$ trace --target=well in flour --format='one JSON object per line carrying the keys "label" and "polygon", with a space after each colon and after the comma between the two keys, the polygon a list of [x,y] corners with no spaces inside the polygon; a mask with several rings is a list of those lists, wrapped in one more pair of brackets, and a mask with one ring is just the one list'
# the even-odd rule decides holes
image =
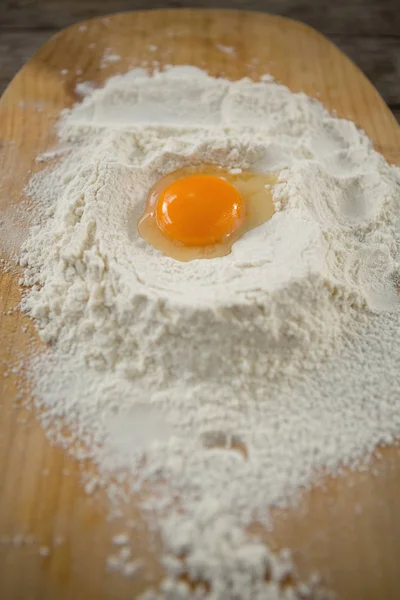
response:
{"label": "well in flour", "polygon": [[138,232],[148,243],[168,256],[181,261],[219,257],[228,254],[236,240],[252,229],[267,221],[274,213],[273,194],[266,189],[278,180],[275,175],[247,172],[237,168],[225,169],[216,165],[202,165],[195,167],[187,167],[166,175],[150,190],[144,211],[138,222]]}

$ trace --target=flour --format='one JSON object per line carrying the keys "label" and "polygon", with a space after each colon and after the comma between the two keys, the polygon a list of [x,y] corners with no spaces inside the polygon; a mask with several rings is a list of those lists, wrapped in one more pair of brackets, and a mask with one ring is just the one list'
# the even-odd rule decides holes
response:
{"label": "flour", "polygon": [[[119,475],[108,489],[113,507],[147,482],[163,494],[148,497],[141,508],[158,516],[166,553],[167,576],[160,590],[147,598],[269,599],[298,597],[298,590],[280,584],[294,568],[288,555],[277,557],[243,529],[256,519],[269,526],[268,506],[286,506],[296,497],[299,487],[311,484],[323,468],[335,473],[342,465],[354,466],[380,443],[392,443],[400,430],[399,404],[398,273],[400,173],[373,150],[370,140],[350,122],[332,117],[319,103],[266,79],[258,84],[245,79],[235,83],[212,78],[195,69],[179,67],[150,77],[141,69],[110,79],[103,89],[88,90],[83,102],[63,114],[58,131],[62,161],[31,179],[28,193],[43,204],[46,215],[32,230],[20,257],[27,292],[21,306],[34,318],[43,340],[54,347],[46,359],[33,361],[35,401],[49,435],[80,457],[94,460],[99,475],[87,483],[88,492]],[[150,187],[168,171],[203,162],[281,174],[273,190],[276,212],[272,219],[242,237],[226,257],[181,263],[160,254],[140,238],[136,226]],[[193,590],[181,579],[182,571],[201,584]],[[135,573],[137,565],[128,555],[121,566]]]}
{"label": "flour", "polygon": [[122,57],[118,54],[110,52],[112,51],[108,48],[106,48],[104,52],[100,63],[100,67],[101,69],[105,68],[108,64],[112,63],[116,63],[120,61]]}
{"label": "flour", "polygon": [[[366,303],[375,309],[395,301],[389,282],[394,269],[392,224],[385,225],[385,210],[394,211],[393,197],[398,177],[351,123],[333,119],[317,104],[274,83],[227,82],[204,77],[201,73],[188,71],[177,69],[149,80],[140,70],[111,80],[106,88],[94,92],[64,118],[60,128],[60,141],[74,144],[70,154],[56,171],[35,183],[47,195],[53,217],[32,235],[20,263],[33,268],[25,282],[47,284],[28,296],[25,306],[39,322],[43,341],[58,340],[59,346],[70,350],[79,340],[80,350],[89,366],[115,368],[133,380],[150,372],[157,386],[165,384],[165,378],[216,379],[236,373],[272,377],[300,363],[305,366],[304,353],[322,355],[340,343],[340,334],[360,312],[356,309]],[[264,171],[283,170],[279,198],[289,196],[286,209],[236,243],[231,254],[220,261],[194,261],[187,266],[159,254],[141,239],[135,226],[150,187],[165,173],[184,165],[211,162]],[[345,212],[359,188],[350,225]],[[383,226],[369,234],[370,224],[379,213]],[[323,201],[333,188],[331,204]],[[349,176],[348,163],[358,161]],[[302,196],[307,196],[301,207],[295,205]],[[359,261],[366,271],[360,274]]]}

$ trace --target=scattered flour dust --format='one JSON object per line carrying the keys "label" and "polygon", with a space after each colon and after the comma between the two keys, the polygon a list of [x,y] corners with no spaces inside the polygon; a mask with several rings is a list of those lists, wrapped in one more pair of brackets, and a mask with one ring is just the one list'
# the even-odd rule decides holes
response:
{"label": "scattered flour dust", "polygon": [[[106,481],[113,511],[145,484],[155,491],[141,506],[147,515],[156,515],[165,550],[162,562],[167,574],[159,590],[145,592],[144,599],[272,600],[302,598],[313,592],[308,585],[281,585],[293,570],[289,551],[276,555],[246,532],[246,526],[258,520],[269,526],[268,506],[289,506],[301,488],[310,485],[322,470],[337,473],[343,465],[355,467],[380,444],[394,443],[400,430],[400,347],[398,301],[400,171],[373,150],[370,140],[351,122],[332,117],[320,103],[263,77],[262,82],[217,80],[192,67],[176,67],[150,77],[140,69],[110,79],[102,89],[89,89],[83,101],[63,114],[58,126],[60,159],[32,179],[27,193],[44,207],[39,222],[33,226],[20,255],[26,289],[22,307],[35,321],[42,338],[50,347],[48,354],[33,361],[35,403],[49,436],[82,459],[90,457],[97,467],[97,476],[87,481],[87,491]],[[242,236],[227,257],[181,263],[160,254],[139,237],[136,226],[149,189],[163,175],[180,167],[208,163],[279,174],[279,182],[273,189],[276,211],[271,220]],[[107,566],[133,577],[143,566],[130,553],[128,527],[114,542],[117,547]],[[198,585],[189,587],[183,574]]]}
{"label": "scattered flour dust", "polygon": [[108,64],[113,63],[117,63],[121,60],[121,56],[118,54],[114,53],[108,48],[106,48],[103,54],[100,64],[100,68],[105,68]]}

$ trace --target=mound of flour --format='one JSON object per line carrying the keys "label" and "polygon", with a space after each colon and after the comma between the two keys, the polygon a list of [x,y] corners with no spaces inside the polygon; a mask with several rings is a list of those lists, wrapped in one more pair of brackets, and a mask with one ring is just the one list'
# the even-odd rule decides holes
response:
{"label": "mound of flour", "polygon": [[[319,469],[337,470],[341,464],[353,465],[379,443],[390,443],[400,430],[398,403],[399,376],[394,366],[400,355],[396,342],[398,298],[397,282],[399,237],[400,173],[375,152],[368,138],[350,122],[332,117],[319,103],[273,82],[229,81],[211,78],[197,69],[179,67],[151,77],[139,70],[112,79],[62,116],[58,129],[61,160],[33,178],[27,192],[43,205],[43,215],[23,247],[20,262],[25,269],[23,309],[35,319],[42,339],[52,345],[51,356],[34,362],[36,404],[49,434],[75,452],[96,462],[99,482],[117,472],[119,484],[108,487],[114,504],[124,500],[127,486],[134,492],[145,481],[164,492],[146,501],[146,510],[160,512],[160,527],[170,558],[161,598],[266,599],[295,597],[291,589],[279,587],[291,565],[286,556],[279,559],[242,530],[255,519],[268,520],[268,506],[287,504],[299,487],[310,483]],[[185,165],[209,163],[281,174],[273,193],[277,210],[271,220],[244,235],[226,257],[181,263],[160,254],[139,237],[136,225],[151,186],[165,174]],[[179,578],[182,570],[207,586],[192,592]],[[385,372],[390,373],[384,389],[377,384]],[[68,440],[63,438],[64,425],[69,426]],[[176,496],[180,498],[180,511],[174,508]],[[370,386],[361,385],[368,373]]]}
{"label": "mound of flour", "polygon": [[[394,234],[390,216],[396,209],[394,196],[399,177],[351,122],[334,119],[319,104],[274,83],[230,82],[211,78],[198,71],[178,68],[151,78],[139,71],[114,78],[65,115],[59,128],[60,142],[67,145],[68,155],[54,171],[38,178],[31,186],[32,194],[46,196],[51,218],[33,231],[20,260],[29,270],[24,282],[41,286],[28,295],[24,306],[39,323],[43,341],[56,341],[66,351],[78,346],[88,365],[98,368],[114,368],[131,379],[150,376],[158,385],[184,377],[196,381],[230,379],[233,373],[271,377],[332,351],[364,305],[373,309],[387,308],[395,302],[391,281],[395,258]],[[231,255],[215,260],[198,260],[185,264],[161,255],[139,236],[136,225],[151,186],[163,175],[180,167],[207,162],[268,172],[281,171],[281,183],[275,191],[279,211],[271,220],[246,235],[234,245]]]}

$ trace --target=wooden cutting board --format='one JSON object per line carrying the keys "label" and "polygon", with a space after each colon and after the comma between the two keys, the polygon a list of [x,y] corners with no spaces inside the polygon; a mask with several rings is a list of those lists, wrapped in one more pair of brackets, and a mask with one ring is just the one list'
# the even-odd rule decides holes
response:
{"label": "wooden cutting board", "polygon": [[[400,128],[377,91],[351,61],[319,33],[301,23],[270,15],[231,11],[179,10],[129,13],[84,22],[65,29],[51,39],[20,71],[3,95],[0,105],[0,208],[5,211],[4,226],[18,233],[27,205],[18,214],[14,208],[24,199],[23,189],[31,174],[40,168],[34,157],[52,146],[54,139],[53,127],[60,110],[77,101],[76,83],[89,80],[100,84],[111,75],[139,66],[190,64],[234,80],[246,76],[255,79],[267,72],[292,90],[318,97],[329,109],[354,120],[372,139],[376,148],[391,161],[400,163]],[[119,527],[106,521],[107,505],[100,492],[94,497],[84,494],[79,465],[59,448],[51,447],[34,415],[21,407],[23,374],[10,369],[14,360],[41,346],[29,320],[16,309],[20,299],[17,271],[0,273],[0,368],[2,376],[0,391],[0,594],[1,600],[34,600],[130,600],[161,575],[156,559],[157,549],[151,551],[145,527],[137,536],[136,552],[144,558],[146,567],[140,580],[131,581],[106,571],[103,563],[110,550],[110,537]],[[327,478],[325,486],[306,494],[297,510],[276,513],[274,533],[264,536],[274,548],[290,547],[303,577],[316,570],[322,573],[326,582],[346,600],[397,600],[400,596],[400,511],[397,504],[400,493],[400,452],[396,449],[382,450],[367,473],[348,473],[337,479]],[[2,248],[0,228],[0,249],[6,256],[10,248]],[[140,518],[132,505],[133,518]],[[122,57],[115,63],[111,55]]]}

